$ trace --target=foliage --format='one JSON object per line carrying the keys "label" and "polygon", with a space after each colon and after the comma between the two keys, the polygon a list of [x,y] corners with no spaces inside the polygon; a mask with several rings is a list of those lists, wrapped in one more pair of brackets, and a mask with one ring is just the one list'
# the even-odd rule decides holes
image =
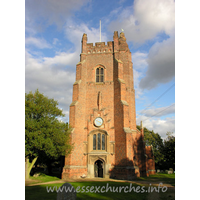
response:
{"label": "foliage", "polygon": [[[160,166],[159,165],[164,158],[164,156],[161,151],[163,147],[163,141],[161,137],[158,133],[154,133],[153,129],[152,131],[151,131],[144,127],[144,137],[145,145],[147,146],[151,146],[152,144],[153,148],[153,152],[156,166]],[[141,130],[140,126],[137,126],[138,129]]]}
{"label": "foliage", "polygon": [[[154,132],[153,130],[151,131],[144,127],[144,139],[146,146],[148,146],[152,145],[156,168],[159,169],[167,169],[171,168],[175,169],[175,137],[171,135],[173,134],[171,133],[167,133],[167,137],[168,136],[166,140],[163,140],[159,134]],[[138,129],[141,130],[140,126],[137,126]]]}
{"label": "foliage", "polygon": [[167,138],[165,139],[163,143],[164,143],[162,152],[164,156],[164,161],[163,159],[164,164],[166,167],[166,169],[173,168],[175,171],[175,137],[171,134],[173,133],[168,132],[167,134]]}
{"label": "foliage", "polygon": [[65,154],[70,152],[72,148],[69,142],[70,138],[70,130],[67,124],[58,120],[59,117],[63,117],[64,115],[61,110],[57,107],[59,103],[53,99],[50,99],[42,94],[38,91],[37,89],[33,95],[32,91],[25,95],[25,156],[32,160],[36,157],[38,157],[39,161],[44,163],[48,160],[58,159],[60,156],[64,156]]}

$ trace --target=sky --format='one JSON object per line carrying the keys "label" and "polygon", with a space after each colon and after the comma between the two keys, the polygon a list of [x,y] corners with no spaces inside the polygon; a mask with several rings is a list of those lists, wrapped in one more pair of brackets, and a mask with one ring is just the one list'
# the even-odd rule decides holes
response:
{"label": "sky", "polygon": [[[75,67],[79,59],[81,37],[84,32],[88,34],[88,40],[94,43],[99,40],[99,20],[102,20],[102,41],[112,41],[113,31],[123,28],[132,54],[135,81],[137,120],[138,125],[142,119],[144,124],[148,128],[158,132],[163,138],[168,130],[175,133],[174,122],[176,118],[176,183],[176,196],[182,199],[191,198],[191,190],[194,197],[199,190],[198,184],[187,184],[187,190],[182,192],[185,187],[185,182],[189,181],[193,183],[197,182],[195,170],[190,170],[190,176],[184,177],[183,161],[188,158],[193,161],[193,165],[198,165],[197,154],[199,150],[198,127],[199,121],[200,101],[199,88],[200,82],[198,70],[200,63],[199,55],[200,37],[199,21],[200,15],[198,1],[176,0],[176,25],[175,56],[176,91],[174,93],[174,69],[166,71],[166,66],[170,69],[174,68],[171,64],[174,50],[170,44],[174,44],[174,2],[166,0],[121,1],[101,1],[67,0],[63,1],[41,0],[43,1],[34,0],[18,1],[10,0],[1,2],[0,10],[1,38],[0,52],[1,56],[0,87],[1,91],[0,103],[1,107],[1,132],[0,137],[1,159],[9,164],[11,158],[7,155],[18,155],[12,157],[12,163],[22,163],[15,166],[15,178],[19,183],[12,188],[12,195],[9,187],[5,187],[3,191],[14,197],[18,194],[23,198],[24,194],[21,189],[24,185],[24,180],[21,176],[24,172],[24,129],[25,125],[24,106],[24,92],[35,91],[37,88],[46,95],[59,101],[59,105],[67,115],[71,101],[72,85],[75,79]],[[13,171],[13,165],[1,165],[1,171]],[[11,184],[6,173],[2,174],[4,183]],[[176,115],[174,115],[174,102],[176,102]],[[173,100],[176,92],[176,101]],[[160,70],[155,71],[158,66]],[[138,116],[142,111],[143,115]]]}
{"label": "sky", "polygon": [[87,33],[88,43],[94,43],[100,40],[99,22],[101,18],[101,41],[105,42],[113,40],[113,34],[115,30],[119,33],[123,30],[132,55],[133,68],[134,74],[134,86],[136,93],[136,119],[138,126],[143,120],[143,126],[161,135],[165,139],[167,131],[175,134],[175,2],[172,0],[116,0],[61,0],[57,1],[53,0],[25,0],[25,93],[33,92],[37,89],[46,96],[53,98],[59,102],[59,108],[63,109],[65,116],[62,120],[68,122],[69,106],[72,101],[72,90],[75,77],[76,64],[80,61],[81,45],[81,41],[83,33]]}

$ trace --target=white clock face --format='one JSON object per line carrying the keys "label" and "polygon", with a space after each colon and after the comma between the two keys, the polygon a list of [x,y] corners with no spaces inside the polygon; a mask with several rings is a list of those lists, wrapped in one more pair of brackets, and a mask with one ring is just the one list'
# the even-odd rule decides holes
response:
{"label": "white clock face", "polygon": [[100,126],[103,124],[103,119],[101,117],[97,117],[94,121],[95,126],[99,127]]}

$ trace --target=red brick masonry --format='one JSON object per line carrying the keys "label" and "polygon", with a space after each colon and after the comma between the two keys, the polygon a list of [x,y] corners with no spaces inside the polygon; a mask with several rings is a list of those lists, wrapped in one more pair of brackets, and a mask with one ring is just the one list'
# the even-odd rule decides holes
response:
{"label": "red brick masonry", "polygon": [[[84,174],[90,177],[95,177],[95,162],[101,163],[101,167],[103,171],[103,177],[111,177],[123,179],[131,179],[137,176],[145,176],[151,173],[154,173],[155,165],[153,156],[150,152],[151,147],[145,148],[143,131],[140,132],[136,127],[135,94],[133,76],[133,65],[130,51],[123,31],[118,37],[118,32],[114,31],[113,41],[107,42],[98,42],[94,45],[91,43],[87,43],[87,35],[83,33],[82,42],[82,50],[80,56],[80,61],[76,66],[76,80],[73,85],[73,93],[72,102],[70,106],[70,115],[69,120],[70,124],[73,129],[71,136],[71,143],[75,145],[72,153],[65,158],[65,165],[63,169],[62,178],[78,178]],[[96,76],[97,68],[102,69],[103,82],[96,82]],[[93,150],[95,137],[99,135],[100,150]],[[94,121],[97,117],[102,118],[103,123],[100,127],[95,126]],[[104,137],[105,149],[102,148],[102,137]]]}

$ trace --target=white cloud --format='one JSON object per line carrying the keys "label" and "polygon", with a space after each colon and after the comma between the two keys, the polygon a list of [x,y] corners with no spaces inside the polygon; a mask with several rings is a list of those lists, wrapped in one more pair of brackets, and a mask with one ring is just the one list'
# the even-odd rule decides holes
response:
{"label": "white cloud", "polygon": [[143,74],[137,70],[133,69],[134,78],[134,82],[135,96],[136,99],[142,98],[140,97],[144,94],[143,93],[142,89],[139,88],[139,81],[141,77],[142,75],[143,77]]}
{"label": "white cloud", "polygon": [[173,132],[175,135],[175,121],[174,117],[167,118],[163,119],[157,119],[149,118],[145,116],[141,116],[136,119],[137,124],[140,124],[141,121],[143,121],[143,127],[145,127],[150,130],[152,130],[156,133],[158,133],[164,140],[166,137],[166,133],[169,132]]}
{"label": "white cloud", "polygon": [[141,70],[145,69],[148,65],[147,61],[146,60],[148,55],[147,53],[143,53],[138,51],[132,54],[133,69],[134,68],[136,70]]}
{"label": "white cloud", "polygon": [[[98,28],[96,29],[92,27],[90,28],[88,28],[87,24],[84,23],[78,24],[75,22],[71,20],[68,20],[66,24],[68,25],[65,28],[65,34],[68,39],[74,44],[75,44],[78,49],[79,47],[79,52],[81,48],[81,42],[83,34],[84,33],[88,34],[87,35],[88,43],[92,43],[99,42],[100,40],[100,31]],[[101,32],[101,41],[107,41],[107,37],[105,33],[103,32]]]}
{"label": "white cloud", "polygon": [[156,37],[158,33],[164,32],[168,35],[174,35],[175,19],[175,4],[174,0],[135,0],[132,9],[126,8],[118,13],[118,17],[116,21],[111,22],[109,28],[111,31],[115,30],[119,31],[122,27],[125,31],[125,34],[128,41],[132,41],[135,43],[143,43],[147,40],[150,40]]}
{"label": "white cloud", "polygon": [[171,35],[174,31],[175,21],[175,4],[174,0],[137,0],[135,1],[134,2],[134,13],[138,21],[139,25],[139,33],[142,33],[143,37],[143,39],[147,39],[155,37],[158,32],[164,31],[167,35]]}
{"label": "white cloud", "polygon": [[43,59],[43,63],[44,65],[52,67],[54,70],[59,69],[65,68],[67,66],[69,67],[67,68],[74,67],[74,70],[76,65],[79,61],[79,55],[77,51],[74,52],[59,52],[53,57],[44,57]]}
{"label": "white cloud", "polygon": [[[89,29],[86,24],[82,23],[83,24],[77,25],[72,21],[69,20],[67,24],[69,25],[65,27],[65,33],[69,40],[74,44],[75,50],[73,51],[70,50],[66,52],[57,52],[54,57],[41,57],[37,59],[33,57],[31,52],[26,51],[26,70],[25,72],[26,92],[33,91],[33,92],[38,88],[41,93],[43,93],[50,98],[53,98],[59,102],[59,107],[63,109],[63,111],[66,115],[66,118],[62,120],[68,120],[69,106],[72,101],[72,95],[73,83],[75,82],[75,78],[76,64],[80,61],[81,45],[81,41],[83,33],[87,33],[88,38],[88,42],[99,42],[99,29],[91,28]],[[102,41],[107,41],[106,35],[102,32]],[[58,42],[55,39],[54,42]]]}
{"label": "white cloud", "polygon": [[[51,58],[51,61],[48,61],[47,57],[45,60],[33,58],[27,51],[26,53],[26,65],[25,78],[26,88],[25,90],[27,94],[30,91],[34,91],[38,88],[40,92],[49,97],[49,98],[53,98],[59,102],[59,107],[63,109],[64,113],[68,114],[69,106],[72,100],[72,90],[73,84],[75,80],[75,65],[74,67],[74,71],[68,70],[68,68],[62,69],[64,68],[55,69],[53,66],[56,62],[58,66],[63,64],[67,65],[70,63],[68,59],[61,60],[60,62],[57,61],[58,57]],[[63,56],[67,58],[68,58],[68,54],[67,53],[64,55],[60,55],[60,59]],[[69,117],[67,116],[66,116],[65,120]]]}
{"label": "white cloud", "polygon": [[54,45],[58,44],[59,40],[58,38],[54,38],[53,41],[53,45]]}
{"label": "white cloud", "polygon": [[175,118],[173,117],[167,117],[164,119],[160,119],[161,116],[164,116],[170,114],[174,114],[175,112],[175,104],[171,104],[171,105],[165,107],[155,108],[150,109],[141,111],[137,118],[136,119],[137,124],[140,124],[141,120],[143,123],[143,127],[145,127],[150,130],[153,130],[154,132],[159,134],[163,139],[166,138],[166,133],[169,132],[173,132],[175,135]]}
{"label": "white cloud", "polygon": [[143,53],[138,51],[132,54],[133,69],[134,79],[134,87],[136,92],[135,95],[136,99],[141,98],[141,97],[143,93],[142,89],[139,86],[140,79],[144,76],[143,73],[143,72],[146,68],[148,65],[146,61],[146,59],[148,55],[147,53]]}
{"label": "white cloud", "polygon": [[52,48],[50,44],[48,44],[48,43],[45,39],[41,38],[29,37],[25,39],[26,46],[27,45],[32,45],[40,49],[48,48]]}

